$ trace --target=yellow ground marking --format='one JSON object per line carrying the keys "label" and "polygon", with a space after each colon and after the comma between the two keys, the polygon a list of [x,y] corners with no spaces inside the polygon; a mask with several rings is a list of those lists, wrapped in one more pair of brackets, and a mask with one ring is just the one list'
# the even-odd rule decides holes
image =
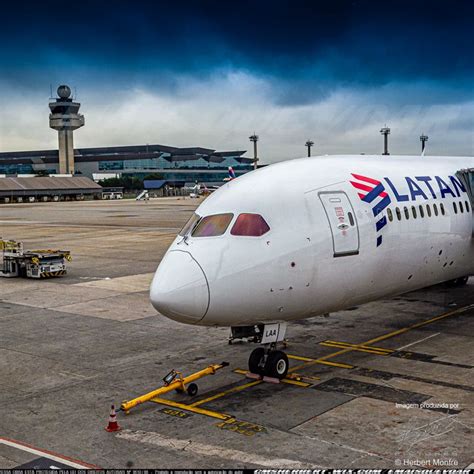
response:
{"label": "yellow ground marking", "polygon": [[[297,380],[293,380],[288,378],[285,378],[280,380],[280,382],[292,385],[295,385],[300,386],[306,388],[312,385],[310,383],[302,382]],[[240,374],[245,375],[249,372],[246,370],[240,369],[236,369],[232,372]],[[255,384],[260,383],[265,382],[262,380],[258,380],[255,382],[251,382],[246,386],[257,385]]]}
{"label": "yellow ground marking", "polygon": [[252,436],[258,433],[266,433],[267,429],[263,426],[248,422],[244,421],[240,421],[233,419],[232,420],[228,420],[217,423],[215,426],[222,429],[227,430],[238,433],[242,435],[248,436]]}
{"label": "yellow ground marking", "polygon": [[321,379],[319,378],[321,377],[311,376],[305,375],[297,373],[289,373],[288,375],[287,373],[286,379],[292,380],[295,381],[310,380],[316,381]]}
{"label": "yellow ground marking", "polygon": [[[343,342],[333,341],[324,341],[321,344],[331,347],[344,347],[340,350],[317,359],[294,355],[288,355],[288,358],[304,362],[298,366],[293,367],[288,371],[294,375],[295,370],[317,364],[321,364],[339,368],[351,369],[355,367],[349,364],[332,362],[328,361],[328,359],[354,351],[364,349],[365,351],[380,355],[388,355],[395,351],[370,345],[388,339],[446,318],[466,311],[474,308],[473,304],[440,315],[419,323],[384,334],[360,344],[351,344]],[[256,380],[209,397],[190,404],[185,404],[157,397],[150,400],[156,403],[182,409],[190,412],[199,414],[218,419],[230,421],[235,419],[230,415],[204,409],[198,406],[230,394],[238,392],[259,384],[264,382],[261,380]],[[312,384],[290,379],[284,379],[280,382],[304,387],[308,387]],[[235,369],[234,372],[245,375],[247,371],[240,369]]]}
{"label": "yellow ground marking", "polygon": [[402,334],[411,330],[416,329],[440,320],[445,318],[451,316],[464,312],[470,309],[474,309],[474,304],[451,311],[430,319],[392,332],[375,338],[365,342],[364,345],[367,345],[379,342],[386,339]]}
{"label": "yellow ground marking", "polygon": [[170,408],[165,407],[160,410],[160,411],[171,416],[177,417],[180,418],[186,418],[192,415],[181,410]]}
{"label": "yellow ground marking", "polygon": [[234,418],[230,415],[221,413],[210,410],[208,410],[181,403],[161,398],[156,397],[150,400],[155,403],[165,405],[195,413],[222,420],[229,420]]}
{"label": "yellow ground marking", "polygon": [[343,345],[349,347],[361,347],[367,349],[375,350],[381,352],[393,353],[395,351],[392,349],[390,349],[377,346],[361,344],[353,344],[341,341],[337,341],[328,340],[324,341],[322,341],[328,344],[336,344]]}
{"label": "yellow ground marking", "polygon": [[[407,332],[411,330],[419,328],[443,319],[466,311],[470,309],[474,309],[474,304],[448,312],[419,323],[414,324],[410,326],[396,330],[369,340],[362,343],[364,346],[373,344],[399,335]],[[349,347],[323,357],[309,360],[305,363],[294,367],[288,371],[291,372],[316,364],[327,363],[327,359],[339,356],[355,350]],[[300,358],[296,360],[303,360],[306,358]]]}
{"label": "yellow ground marking", "polygon": [[363,345],[364,344],[352,344],[340,341],[335,341],[327,340],[319,343],[321,345],[329,347],[344,348],[351,348],[356,351],[364,352],[369,353],[380,355],[389,355],[395,351],[379,347]]}
{"label": "yellow ground marking", "polygon": [[[288,354],[288,358],[292,359],[306,362],[311,364],[316,363],[340,368],[351,369],[355,367],[349,364],[332,362],[325,360],[323,357],[318,359],[311,358],[300,356],[292,355]],[[293,372],[298,368],[304,367],[308,364],[301,364],[300,366],[294,367],[288,371]],[[329,356],[324,356],[327,357]]]}
{"label": "yellow ground marking", "polygon": [[[223,397],[246,389],[264,382],[261,380],[256,380],[216,394],[212,396],[202,399],[190,404],[185,404],[157,397],[152,398],[150,401],[160,404],[167,405],[176,408],[180,408],[192,412],[224,420],[230,420],[234,418],[230,415],[224,414],[210,410],[198,408],[201,405]],[[312,385],[310,383],[302,382],[297,380],[283,379],[281,382],[306,388]],[[233,372],[245,375],[247,371],[241,369],[237,369]]]}
{"label": "yellow ground marking", "polygon": [[369,354],[385,356],[389,355],[390,353],[367,349],[360,347],[356,345],[352,346],[343,345],[339,344],[331,344],[323,342],[318,343],[323,346],[335,348],[345,348],[349,347],[353,350],[359,352],[369,353]]}
{"label": "yellow ground marking", "polygon": [[[300,377],[305,380],[308,380],[317,381],[321,380],[321,378],[316,376],[304,375],[298,374],[298,377]],[[294,376],[293,372],[292,374],[288,374],[288,376],[290,379],[293,374]]]}
{"label": "yellow ground marking", "polygon": [[189,405],[189,406],[194,407],[207,403],[230,394],[238,392],[250,387],[260,384],[262,382],[261,380],[257,380],[257,381],[250,382],[219,393],[204,399],[195,402]]}
{"label": "yellow ground marking", "polygon": [[287,378],[280,380],[280,382],[291,385],[299,386],[305,388],[307,388],[311,386],[312,385],[311,383],[303,382],[298,380],[294,380]]}

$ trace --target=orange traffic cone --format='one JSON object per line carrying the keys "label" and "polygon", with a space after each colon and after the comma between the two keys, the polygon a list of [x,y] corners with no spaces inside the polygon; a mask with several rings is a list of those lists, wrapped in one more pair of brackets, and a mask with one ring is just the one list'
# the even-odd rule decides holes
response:
{"label": "orange traffic cone", "polygon": [[108,423],[108,425],[105,429],[106,431],[111,432],[120,431],[121,427],[118,425],[117,418],[114,405],[112,405]]}

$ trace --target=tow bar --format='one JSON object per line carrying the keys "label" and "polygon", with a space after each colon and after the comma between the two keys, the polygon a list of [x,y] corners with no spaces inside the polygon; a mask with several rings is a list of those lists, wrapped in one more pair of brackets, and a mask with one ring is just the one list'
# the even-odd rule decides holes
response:
{"label": "tow bar", "polygon": [[163,379],[163,386],[155,390],[133,399],[129,401],[123,401],[121,405],[120,410],[128,414],[132,408],[133,408],[156,397],[163,395],[174,390],[178,392],[186,392],[191,396],[197,395],[198,388],[197,384],[193,383],[195,381],[206,376],[215,374],[218,370],[228,366],[229,362],[223,362],[220,364],[213,364],[202,370],[185,377],[183,377],[182,373],[172,369]]}

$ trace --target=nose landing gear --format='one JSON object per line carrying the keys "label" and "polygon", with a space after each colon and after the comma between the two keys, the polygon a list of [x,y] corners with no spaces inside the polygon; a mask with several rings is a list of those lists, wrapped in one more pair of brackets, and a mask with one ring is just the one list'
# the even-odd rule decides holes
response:
{"label": "nose landing gear", "polygon": [[277,349],[277,342],[285,344],[286,323],[283,322],[277,323],[258,324],[253,326],[248,326],[232,327],[229,342],[230,345],[235,339],[246,339],[250,341],[262,344],[264,347],[259,347],[253,350],[249,357],[248,364],[250,373],[280,379],[285,378],[288,372],[289,366],[288,356],[282,351]]}
{"label": "nose landing gear", "polygon": [[254,349],[250,355],[248,363],[250,372],[260,375],[281,379],[285,378],[288,372],[289,366],[288,356],[282,351],[276,349],[276,343],[274,343],[265,348],[261,347]]}

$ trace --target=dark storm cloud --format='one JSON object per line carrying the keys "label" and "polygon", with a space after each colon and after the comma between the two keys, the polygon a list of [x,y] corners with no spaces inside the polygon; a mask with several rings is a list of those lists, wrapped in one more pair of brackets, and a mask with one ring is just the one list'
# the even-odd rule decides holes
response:
{"label": "dark storm cloud", "polygon": [[274,81],[280,85],[276,100],[283,105],[306,103],[327,96],[332,90],[342,87],[360,88],[376,86],[395,81],[431,81],[448,83],[472,97],[472,81],[474,77],[472,18],[474,13],[474,1],[388,1],[377,3],[370,1],[239,1],[231,2],[201,1],[165,2],[124,1],[104,2],[10,2],[2,7],[3,24],[0,33],[2,44],[0,59],[4,79],[19,85],[47,71],[50,76],[65,70],[85,81],[104,80],[140,82],[174,92],[176,87],[174,76],[180,74],[196,79],[205,78],[219,70],[242,69]]}

